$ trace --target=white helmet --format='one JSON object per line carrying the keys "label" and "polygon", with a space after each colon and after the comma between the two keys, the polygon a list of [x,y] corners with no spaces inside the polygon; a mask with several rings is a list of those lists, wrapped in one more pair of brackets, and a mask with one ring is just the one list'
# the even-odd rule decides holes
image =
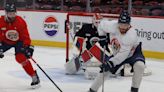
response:
{"label": "white helmet", "polygon": [[103,18],[102,15],[98,14],[100,13],[95,13],[93,16],[92,22],[95,27],[97,27],[100,22],[101,19]]}

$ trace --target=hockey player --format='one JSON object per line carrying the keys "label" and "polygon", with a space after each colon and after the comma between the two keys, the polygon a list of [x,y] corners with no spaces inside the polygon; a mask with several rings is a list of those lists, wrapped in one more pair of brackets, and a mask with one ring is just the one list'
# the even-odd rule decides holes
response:
{"label": "hockey player", "polygon": [[[92,46],[94,43],[91,43],[100,39],[99,38],[99,37],[97,29],[98,25],[102,19],[103,17],[98,13],[96,13],[93,15],[92,22],[93,23],[87,24],[82,25],[82,27],[77,33],[76,31],[75,37],[82,37],[87,39],[86,42],[86,48],[89,50]],[[93,39],[94,38],[96,39]]]}
{"label": "hockey player", "polygon": [[15,4],[9,3],[5,5],[5,16],[1,16],[0,19],[0,58],[3,58],[4,56],[4,52],[5,52],[11,48],[15,48],[15,57],[17,62],[22,65],[23,68],[30,77],[31,75],[32,81],[31,86],[35,86],[40,83],[39,77],[38,76],[36,70],[34,70],[29,60],[27,60],[31,57],[32,57],[34,49],[32,45],[31,44],[31,40],[28,31],[26,22],[20,17],[21,16],[16,15],[16,8]]}
{"label": "hockey player", "polygon": [[[74,74],[79,71],[79,69],[81,66],[81,64],[78,64],[82,62],[78,59],[81,59],[83,62],[84,63],[86,62],[91,58],[89,54],[88,55],[88,50],[92,47],[94,43],[98,41],[101,37],[98,36],[98,34],[97,27],[100,21],[103,17],[100,14],[96,13],[93,15],[92,22],[92,23],[82,25],[81,29],[77,32],[76,33],[73,41],[74,45],[74,47],[78,49],[78,51],[73,51],[76,53],[73,53],[73,58],[67,63],[66,63],[65,67],[66,65],[66,70],[68,74]],[[83,57],[88,57],[86,58],[81,58]]]}
{"label": "hockey player", "polygon": [[90,88],[88,92],[97,92],[100,87],[104,81],[104,79],[108,78],[107,76],[111,74],[115,74],[117,70],[119,70],[120,67],[126,63],[128,63],[133,67],[133,71],[134,73],[132,79],[131,92],[138,92],[142,78],[145,67],[145,59],[142,53],[142,51],[141,42],[138,42],[137,39],[137,34],[133,27],[130,25],[131,19],[131,18],[127,11],[124,10],[120,15],[118,21],[115,20],[111,21],[102,20],[98,26],[98,32],[100,36],[104,36],[108,33],[110,33],[111,43],[113,45],[112,47],[113,49],[117,49],[116,52],[113,57],[107,60],[102,61],[102,65],[100,66],[101,70],[99,74],[94,81]]}

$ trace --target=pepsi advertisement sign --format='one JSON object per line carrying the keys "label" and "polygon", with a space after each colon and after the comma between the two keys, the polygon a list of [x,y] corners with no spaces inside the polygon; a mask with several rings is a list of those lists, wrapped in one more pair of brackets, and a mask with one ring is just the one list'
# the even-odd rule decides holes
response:
{"label": "pepsi advertisement sign", "polygon": [[44,21],[44,25],[43,23],[44,27],[43,26],[45,33],[49,36],[55,36],[58,31],[59,25],[57,19],[53,16],[48,16]]}

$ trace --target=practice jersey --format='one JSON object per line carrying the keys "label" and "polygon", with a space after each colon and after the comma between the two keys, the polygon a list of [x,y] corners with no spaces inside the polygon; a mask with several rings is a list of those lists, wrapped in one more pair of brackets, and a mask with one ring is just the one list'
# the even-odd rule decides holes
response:
{"label": "practice jersey", "polygon": [[21,41],[25,44],[23,45],[30,45],[31,43],[30,37],[28,31],[26,22],[19,16],[16,16],[15,21],[11,23],[5,21],[5,17],[3,16],[1,17],[0,18],[0,42],[2,42],[6,43],[10,45],[12,45],[16,44],[17,41]]}
{"label": "practice jersey", "polygon": [[93,46],[91,44],[90,41],[90,39],[91,41],[93,37],[98,37],[98,32],[96,27],[92,24],[84,24],[81,29],[77,32],[76,32],[75,36],[79,36],[82,37],[87,38],[86,44],[86,48],[88,49]]}
{"label": "practice jersey", "polygon": [[122,34],[120,32],[118,26],[118,22],[115,20],[110,21],[106,20],[102,20],[99,25],[98,28],[98,32],[100,36],[104,36],[107,34],[105,33],[110,33],[110,36],[111,42],[114,40],[118,42],[119,42],[120,48],[118,52],[114,55],[115,56],[111,58],[110,61],[113,61],[114,65],[117,65],[123,62],[123,61],[131,56],[132,56],[133,52],[134,52],[135,48],[138,44],[137,40],[138,40],[136,31],[131,27],[127,32],[128,33]]}

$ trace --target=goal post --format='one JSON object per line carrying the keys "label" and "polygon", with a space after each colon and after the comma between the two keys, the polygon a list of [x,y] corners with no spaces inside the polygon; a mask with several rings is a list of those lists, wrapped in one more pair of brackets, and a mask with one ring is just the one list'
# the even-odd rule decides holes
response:
{"label": "goal post", "polygon": [[90,20],[91,16],[92,18],[92,14],[90,13],[68,13],[67,15],[66,24],[65,22],[66,26],[66,62],[70,61],[69,60],[70,55],[71,51],[71,47],[73,39],[73,38],[75,34],[81,27],[83,23],[91,23],[91,21],[88,21],[87,18],[88,16]]}

